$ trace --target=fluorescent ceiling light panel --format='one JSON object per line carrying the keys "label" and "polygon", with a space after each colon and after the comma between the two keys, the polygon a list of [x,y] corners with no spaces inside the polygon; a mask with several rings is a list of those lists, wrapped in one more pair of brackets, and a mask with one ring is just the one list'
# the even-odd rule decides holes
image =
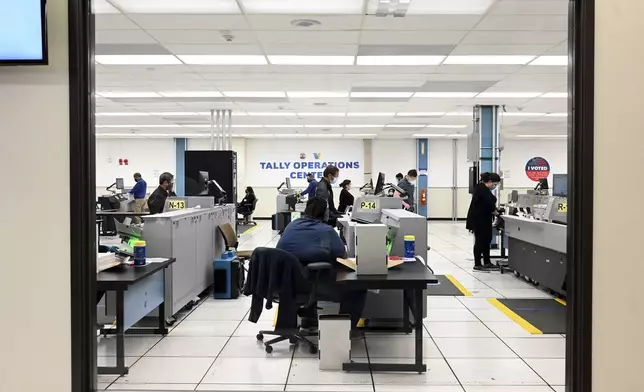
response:
{"label": "fluorescent ceiling light panel", "polygon": [[[238,116],[247,116],[247,113],[238,111],[232,111],[232,115],[233,117]],[[202,116],[209,116],[212,114],[209,112],[197,112],[197,115]],[[216,112],[215,115],[216,117]]]}
{"label": "fluorescent ceiling light panel", "polygon": [[537,117],[545,115],[545,113],[539,113],[521,112],[508,112],[500,114],[503,116],[512,117]]}
{"label": "fluorescent ceiling light panel", "polygon": [[266,65],[268,64],[265,56],[261,55],[177,55],[185,64],[196,65]]}
{"label": "fluorescent ceiling light panel", "polygon": [[170,138],[179,137],[184,138],[188,137],[195,138],[207,138],[211,135],[203,134],[186,134],[182,133],[180,134],[174,133],[176,134],[146,133],[148,134],[138,133],[117,134],[109,133],[98,133],[95,135],[99,138]]}
{"label": "fluorescent ceiling light panel", "polygon": [[248,125],[232,124],[231,127],[234,128],[262,128],[263,126],[264,125],[251,124],[253,125]]}
{"label": "fluorescent ceiling light panel", "polygon": [[372,112],[368,113],[362,112],[355,112],[351,113],[347,113],[348,118],[349,117],[369,117],[373,116],[382,117],[392,117],[396,114],[392,112]]}
{"label": "fluorescent ceiling light panel", "polygon": [[466,55],[460,56],[448,56],[443,63],[445,65],[524,65],[533,60],[536,56],[524,56],[518,55],[496,56],[474,55]]}
{"label": "fluorescent ceiling light panel", "polygon": [[463,116],[472,117],[473,115],[473,113],[471,112],[449,112],[444,115],[446,116]]}
{"label": "fluorescent ceiling light panel", "polygon": [[164,14],[240,14],[239,8],[234,0],[111,0],[112,3],[127,13]]}
{"label": "fluorescent ceiling light panel", "polygon": [[413,134],[412,137],[417,138],[430,138],[437,137],[456,138],[463,138],[467,137],[467,135],[459,134]]}
{"label": "fluorescent ceiling light panel", "polygon": [[421,125],[417,124],[388,124],[384,127],[389,128],[422,128],[426,127],[426,124]]}
{"label": "fluorescent ceiling light panel", "polygon": [[495,0],[438,0],[424,1],[413,1],[409,4],[409,8],[406,15],[447,15],[451,14],[470,15],[481,15],[486,13]]}
{"label": "fluorescent ceiling light panel", "polygon": [[303,128],[304,126],[305,125],[297,124],[287,124],[281,125],[271,124],[267,124],[263,126],[267,128]]}
{"label": "fluorescent ceiling light panel", "polygon": [[272,134],[241,134],[238,136],[246,138],[273,138],[276,136]]}
{"label": "fluorescent ceiling light panel", "polygon": [[408,98],[410,97],[415,93],[411,92],[351,92],[350,96],[353,98]]}
{"label": "fluorescent ceiling light panel", "polygon": [[96,62],[103,65],[179,65],[183,63],[173,55],[96,55],[95,58]]}
{"label": "fluorescent ceiling light panel", "polygon": [[241,0],[245,13],[250,14],[274,14],[291,15],[298,14],[315,15],[326,14],[341,15],[352,14],[357,15],[363,13],[363,0],[322,0],[318,1],[308,0],[304,1],[300,0]]}
{"label": "fluorescent ceiling light panel", "polygon": [[196,116],[200,115],[196,112],[150,112],[149,115],[156,116],[168,117],[173,116]]}
{"label": "fluorescent ceiling light panel", "polygon": [[112,125],[98,125],[95,127],[100,128],[178,128],[182,127],[180,125],[172,124],[155,124],[135,125],[110,124]]}
{"label": "fluorescent ceiling light panel", "polygon": [[184,125],[184,127],[189,128],[211,128],[213,127],[209,124],[190,124],[188,125]]}
{"label": "fluorescent ceiling light panel", "polygon": [[220,91],[180,91],[178,92],[159,92],[160,96],[171,98],[196,98],[223,97]]}
{"label": "fluorescent ceiling light panel", "polygon": [[305,138],[309,136],[306,134],[275,134],[275,137],[280,138]]}
{"label": "fluorescent ceiling light panel", "polygon": [[385,124],[381,124],[377,125],[373,124],[348,124],[344,126],[347,128],[384,128]]}
{"label": "fluorescent ceiling light panel", "polygon": [[310,125],[306,124],[305,127],[306,128],[342,128],[345,126],[343,125],[335,124],[317,125]]}
{"label": "fluorescent ceiling light panel", "polygon": [[445,56],[403,56],[358,56],[356,65],[375,66],[412,66],[435,65],[439,65],[445,58]]}
{"label": "fluorescent ceiling light panel", "polygon": [[348,91],[291,91],[286,93],[289,98],[344,98],[350,96]]}
{"label": "fluorescent ceiling light panel", "polygon": [[124,113],[116,112],[111,112],[113,113],[107,112],[100,112],[102,113],[97,113],[94,115],[99,116],[113,116],[117,117],[124,116],[146,116],[150,115],[149,113],[137,112],[122,112]]}
{"label": "fluorescent ceiling light panel", "polygon": [[416,98],[472,98],[474,97],[479,93],[473,92],[416,92],[413,97]]}
{"label": "fluorescent ceiling light panel", "polygon": [[293,112],[248,112],[247,114],[250,116],[260,116],[271,117],[269,116],[276,117],[293,117],[297,115]]}
{"label": "fluorescent ceiling light panel", "polygon": [[568,66],[568,56],[540,56],[530,63],[529,65],[548,66]]}
{"label": "fluorescent ceiling light panel", "polygon": [[445,114],[445,112],[400,112],[395,115],[398,117],[432,117],[441,116]]}
{"label": "fluorescent ceiling light panel", "polygon": [[347,113],[339,112],[309,112],[301,113],[303,112],[298,112],[299,117],[300,116],[307,117],[345,117]]}
{"label": "fluorescent ceiling light panel", "polygon": [[348,137],[359,138],[373,138],[377,136],[377,134],[344,134],[345,139],[346,138]]}
{"label": "fluorescent ceiling light panel", "polygon": [[539,97],[542,98],[566,98],[568,97],[568,93],[562,92],[564,93],[557,93],[554,92],[550,93],[546,93]]}
{"label": "fluorescent ceiling light panel", "polygon": [[520,138],[566,138],[569,136],[565,135],[518,135],[515,137]]}
{"label": "fluorescent ceiling light panel", "polygon": [[250,98],[283,98],[287,95],[282,91],[224,91],[223,93],[226,97],[235,98],[247,97]]}
{"label": "fluorescent ceiling light panel", "polygon": [[485,92],[478,95],[477,98],[534,98],[544,93],[526,92]]}
{"label": "fluorescent ceiling light panel", "polygon": [[154,92],[100,92],[95,94],[105,98],[160,98],[160,95]]}
{"label": "fluorescent ceiling light panel", "polygon": [[567,117],[568,115],[568,113],[550,113],[546,114],[546,117]]}
{"label": "fluorescent ceiling light panel", "polygon": [[447,125],[435,124],[431,124],[426,127],[428,128],[449,129],[463,129],[468,127],[468,125]]}
{"label": "fluorescent ceiling light panel", "polygon": [[318,56],[296,55],[269,55],[268,58],[271,64],[276,65],[354,65],[354,56]]}

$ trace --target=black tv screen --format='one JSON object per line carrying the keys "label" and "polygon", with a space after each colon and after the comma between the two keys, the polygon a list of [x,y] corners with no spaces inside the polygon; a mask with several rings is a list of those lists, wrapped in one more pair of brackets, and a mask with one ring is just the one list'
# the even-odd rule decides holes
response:
{"label": "black tv screen", "polygon": [[46,0],[0,0],[0,65],[43,65],[48,63],[46,17]]}

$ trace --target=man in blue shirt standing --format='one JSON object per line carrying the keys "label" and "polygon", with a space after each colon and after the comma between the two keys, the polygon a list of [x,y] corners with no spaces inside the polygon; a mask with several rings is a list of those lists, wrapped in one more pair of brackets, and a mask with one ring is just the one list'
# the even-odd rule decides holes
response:
{"label": "man in blue shirt standing", "polygon": [[315,191],[318,184],[318,181],[315,180],[313,173],[308,173],[306,178],[309,184],[307,188],[302,193],[301,191],[301,196],[308,196],[309,199],[315,196]]}
{"label": "man in blue shirt standing", "polygon": [[[131,189],[129,193],[133,195],[135,204],[134,208],[134,212],[139,213],[143,213],[145,205],[147,189],[147,183],[142,178],[141,174],[137,172],[134,174],[135,186]],[[135,223],[141,223],[141,217],[134,217]]]}

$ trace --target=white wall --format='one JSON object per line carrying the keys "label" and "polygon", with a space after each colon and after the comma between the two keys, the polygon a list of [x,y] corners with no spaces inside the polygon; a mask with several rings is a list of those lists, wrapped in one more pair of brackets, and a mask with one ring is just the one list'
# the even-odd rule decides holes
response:
{"label": "white wall", "polygon": [[406,174],[410,169],[417,168],[416,140],[412,139],[374,139],[372,143],[372,173],[375,178],[379,172],[385,173],[385,177],[387,182],[395,183],[395,175],[398,173]]}
{"label": "white wall", "polygon": [[504,188],[532,188],[537,184],[525,175],[525,167],[527,162],[534,157],[543,157],[550,163],[551,171],[548,180],[552,184],[552,174],[567,174],[567,139],[539,139],[535,140],[525,139],[509,139],[504,141],[503,146],[504,148],[501,154],[501,169],[504,175]]}
{"label": "white wall", "polygon": [[5,391],[71,391],[71,339],[70,280],[69,109],[67,0],[48,1],[49,65],[33,67],[3,67],[0,71],[0,129],[3,140],[0,144],[0,164],[4,169],[3,180],[10,188],[0,194],[0,204],[3,210],[0,226],[0,241],[3,259],[0,263],[0,307],[2,314],[0,325],[0,390]]}
{"label": "white wall", "polygon": [[[98,195],[104,193],[106,187],[113,183],[115,178],[119,177],[124,179],[126,187],[134,186],[133,174],[138,171],[148,184],[148,193],[152,192],[158,184],[158,176],[165,171],[175,174],[176,168],[176,153],[174,139],[97,139],[96,148],[96,155],[97,187],[101,189]],[[128,159],[128,165],[119,165],[119,159]]]}

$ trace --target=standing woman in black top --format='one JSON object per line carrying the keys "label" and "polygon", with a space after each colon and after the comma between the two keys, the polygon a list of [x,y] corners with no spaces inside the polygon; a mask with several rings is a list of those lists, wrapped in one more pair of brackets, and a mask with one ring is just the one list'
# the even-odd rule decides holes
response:
{"label": "standing woman in black top", "polygon": [[353,206],[354,202],[354,196],[350,192],[351,184],[351,180],[346,179],[339,185],[342,189],[339,198],[339,204],[338,211],[342,214],[346,212],[347,207]]}
{"label": "standing woman in black top", "polygon": [[[499,214],[496,207],[497,199],[492,192],[501,180],[499,175],[495,173],[482,173],[481,180],[476,186],[473,193],[472,198],[467,217],[466,228],[474,233],[475,238],[474,253],[475,271],[485,272],[495,268],[490,259],[490,247],[493,236],[493,222],[494,216]],[[483,258],[483,264],[480,263]]]}

